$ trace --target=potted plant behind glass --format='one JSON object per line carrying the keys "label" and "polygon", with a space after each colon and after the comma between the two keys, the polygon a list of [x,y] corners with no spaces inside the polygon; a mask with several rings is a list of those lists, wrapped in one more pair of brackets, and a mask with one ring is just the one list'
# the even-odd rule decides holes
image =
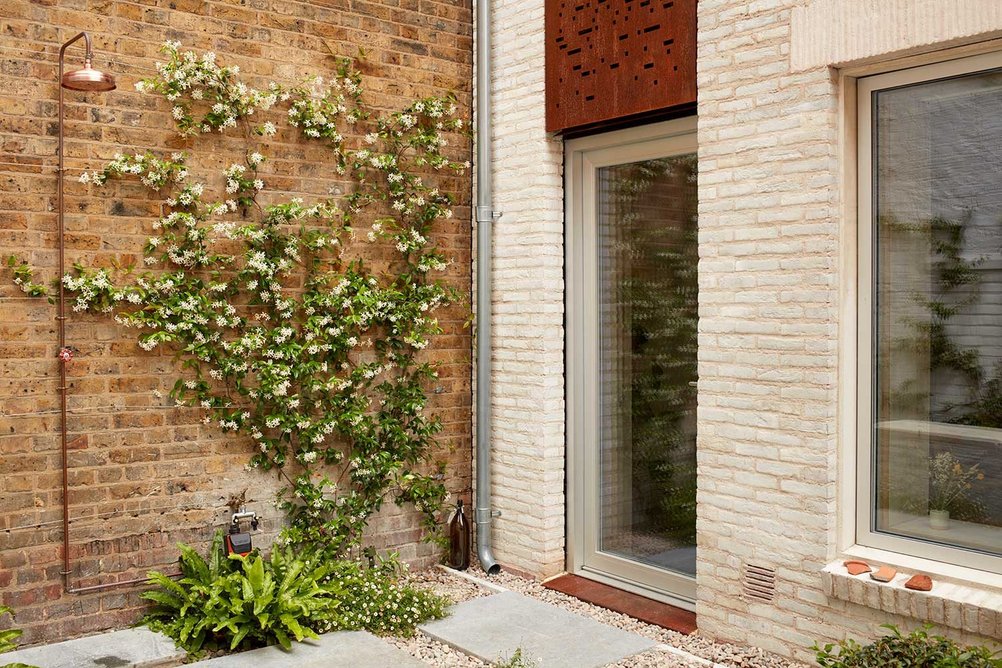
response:
{"label": "potted plant behind glass", "polygon": [[971,505],[973,501],[967,497],[972,487],[971,480],[984,480],[984,475],[979,469],[978,463],[966,468],[952,453],[944,452],[930,458],[930,483],[931,491],[929,499],[929,524],[931,528],[944,530],[950,528],[950,510]]}

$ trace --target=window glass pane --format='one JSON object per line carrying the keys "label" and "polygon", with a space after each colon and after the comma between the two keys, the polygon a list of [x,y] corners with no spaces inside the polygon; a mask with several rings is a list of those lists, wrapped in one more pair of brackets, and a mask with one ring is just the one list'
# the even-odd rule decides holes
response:
{"label": "window glass pane", "polygon": [[600,487],[599,550],[694,577],[696,562],[696,392],[698,293],[697,277],[696,156],[691,154],[600,168],[597,172],[598,204],[600,388]]}
{"label": "window glass pane", "polygon": [[1002,208],[1002,74],[993,71],[873,93],[874,278],[873,461],[873,527],[875,531],[1002,555]]}

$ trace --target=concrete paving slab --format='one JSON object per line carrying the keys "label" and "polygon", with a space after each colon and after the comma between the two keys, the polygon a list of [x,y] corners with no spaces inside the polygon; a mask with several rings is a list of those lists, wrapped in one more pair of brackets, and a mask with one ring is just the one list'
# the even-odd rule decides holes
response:
{"label": "concrete paving slab", "polygon": [[422,632],[473,656],[489,662],[510,656],[517,648],[522,648],[523,654],[539,662],[542,668],[596,668],[646,650],[656,645],[655,641],[622,630],[511,591],[474,599],[454,606],[450,617],[419,626]]}
{"label": "concrete paving slab", "polygon": [[20,650],[0,655],[0,665],[18,662],[41,668],[152,668],[160,666],[175,665],[184,658],[185,652],[179,648],[167,637],[144,628],[133,628]]}
{"label": "concrete paving slab", "polygon": [[317,641],[311,640],[301,643],[294,643],[292,650],[287,652],[278,647],[269,647],[198,662],[189,665],[204,668],[295,668],[428,668],[426,664],[413,657],[406,652],[367,632],[339,632],[324,634]]}

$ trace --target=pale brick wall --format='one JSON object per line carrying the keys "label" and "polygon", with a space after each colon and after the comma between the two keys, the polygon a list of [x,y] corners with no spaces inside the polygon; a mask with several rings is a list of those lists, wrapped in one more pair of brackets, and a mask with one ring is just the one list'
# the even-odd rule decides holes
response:
{"label": "pale brick wall", "polygon": [[[975,40],[998,32],[992,2],[964,3],[959,15],[944,21],[941,3],[778,0],[701,0],[698,6],[700,284],[699,507],[698,623],[703,634],[809,660],[814,641],[880,636],[880,622],[913,629],[920,621],[833,598],[825,593],[822,568],[838,556],[839,514],[853,511],[837,507],[840,302],[842,207],[838,76],[826,65],[870,62]],[[505,213],[496,228],[495,451],[497,507],[504,512],[495,534],[500,561],[542,577],[559,568],[563,558],[563,402],[560,144],[544,135],[542,0],[531,3],[504,0],[495,4],[495,119],[497,207]],[[774,604],[748,603],[740,596],[745,563],[777,569],[777,595]],[[947,634],[974,641],[977,637],[947,630]],[[856,20],[865,4],[867,21]]]}
{"label": "pale brick wall", "polygon": [[[889,55],[901,55],[938,49],[957,44],[969,44],[1002,36],[1002,4],[991,0],[955,0],[948,2],[928,0],[802,0],[792,3],[791,66],[794,71],[833,65],[837,66],[884,59]],[[778,3],[758,2],[753,5],[756,10]]]}
{"label": "pale brick wall", "polygon": [[[921,45],[932,50],[930,31],[950,29],[926,3],[914,3],[904,14],[891,11],[868,24],[851,23],[845,32],[830,22],[803,20],[813,4],[829,6],[832,2],[702,0],[699,4],[698,54],[700,195],[700,316],[698,624],[702,633],[721,639],[756,645],[808,661],[812,642],[882,634],[881,622],[912,629],[921,622],[825,596],[821,569],[838,555],[838,517],[855,509],[837,507],[838,395],[840,379],[838,366],[840,285],[853,278],[840,275],[840,233],[851,221],[840,219],[840,118],[837,76],[825,65],[852,54],[871,61],[877,56],[867,35],[901,35],[900,42],[881,46],[895,53]],[[747,563],[776,568],[777,594],[774,604],[750,603],[741,598],[742,568]],[[830,61],[807,47],[815,36],[830,30],[850,41],[832,45]],[[799,61],[815,61],[795,72],[790,57],[791,43],[809,51]],[[836,2],[848,17],[862,3]],[[791,34],[791,10],[798,5],[801,18]],[[937,35],[945,44],[971,31]]]}
{"label": "pale brick wall", "polygon": [[563,224],[562,144],[545,133],[543,7],[542,1],[502,0],[493,3],[492,32],[495,208],[503,214],[494,227],[494,351],[492,460],[494,507],[503,513],[494,523],[495,554],[502,565],[543,577],[562,571],[564,564],[564,541]]}
{"label": "pale brick wall", "polygon": [[[789,3],[764,3],[756,12],[743,3],[711,0],[699,3],[697,64],[699,149],[700,298],[698,452],[698,625],[708,635],[788,653],[788,646],[806,647],[828,630],[820,620],[829,603],[819,593],[821,567],[834,556],[837,370],[838,242],[836,175],[837,124],[835,86],[826,69],[789,75]],[[777,604],[747,604],[740,596],[744,562],[777,569]]]}

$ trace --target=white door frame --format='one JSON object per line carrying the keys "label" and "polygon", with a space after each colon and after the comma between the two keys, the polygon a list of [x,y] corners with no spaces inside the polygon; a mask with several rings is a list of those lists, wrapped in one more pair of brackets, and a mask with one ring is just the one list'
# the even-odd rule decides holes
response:
{"label": "white door frame", "polygon": [[696,152],[696,117],[689,117],[665,122],[565,141],[565,220],[566,358],[567,526],[567,571],[694,611],[696,579],[598,551],[595,531],[589,529],[588,519],[598,517],[598,495],[587,491],[598,489],[597,438],[599,431],[598,397],[594,380],[598,377],[598,321],[596,310],[598,291],[595,201],[595,173],[599,167]]}

